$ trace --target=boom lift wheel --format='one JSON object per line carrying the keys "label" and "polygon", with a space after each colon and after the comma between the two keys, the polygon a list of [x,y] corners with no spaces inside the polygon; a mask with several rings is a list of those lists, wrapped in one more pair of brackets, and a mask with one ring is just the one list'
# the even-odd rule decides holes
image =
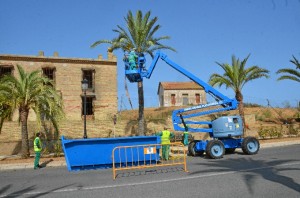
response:
{"label": "boom lift wheel", "polygon": [[242,143],[242,149],[245,154],[252,155],[256,154],[259,150],[260,148],[260,144],[258,140],[254,137],[248,137],[244,138],[244,139]]}
{"label": "boom lift wheel", "polygon": [[222,142],[219,140],[212,140],[208,142],[206,149],[206,153],[210,158],[214,159],[218,159],[222,158],[225,152],[225,148],[223,142]]}
{"label": "boom lift wheel", "polygon": [[190,156],[203,155],[204,151],[200,151],[200,152],[195,151],[195,146],[198,141],[194,141],[196,140],[192,141],[191,141],[188,146],[188,151]]}

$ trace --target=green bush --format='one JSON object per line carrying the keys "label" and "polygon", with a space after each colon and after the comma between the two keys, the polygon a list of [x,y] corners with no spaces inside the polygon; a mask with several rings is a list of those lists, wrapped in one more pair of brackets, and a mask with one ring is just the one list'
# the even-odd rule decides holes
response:
{"label": "green bush", "polygon": [[283,136],[283,135],[280,131],[279,132],[275,126],[273,129],[272,127],[269,131],[269,135],[271,138],[275,138],[278,137],[279,138]]}
{"label": "green bush", "polygon": [[268,128],[264,128],[262,126],[258,132],[258,134],[261,138],[265,139],[266,137],[275,138],[279,138],[283,136],[282,131],[283,130],[278,130],[277,127]]}
{"label": "green bush", "polygon": [[296,118],[300,118],[300,111],[298,112],[296,112],[293,117]]}
{"label": "green bush", "polygon": [[62,149],[62,145],[60,141],[56,141],[54,144],[54,148],[53,153],[54,153],[54,157],[59,157],[62,152],[63,152]]}
{"label": "green bush", "polygon": [[265,121],[265,117],[261,116],[256,114],[255,117],[256,120],[261,121]]}
{"label": "green bush", "polygon": [[266,139],[264,138],[268,137],[268,130],[263,128],[261,128],[258,132],[258,134],[261,138]]}
{"label": "green bush", "polygon": [[254,103],[244,103],[244,107],[263,107],[261,105]]}
{"label": "green bush", "polygon": [[293,125],[289,125],[288,127],[289,135],[296,135],[297,136],[299,134],[300,128],[294,128],[294,126]]}
{"label": "green bush", "polygon": [[272,114],[270,110],[268,109],[264,111],[263,112],[263,116],[266,118],[271,118],[272,116]]}
{"label": "green bush", "polygon": [[269,133],[267,128],[263,128],[262,124],[260,127],[260,130],[258,132],[259,137],[263,138],[264,140],[267,136],[268,138],[268,135]]}

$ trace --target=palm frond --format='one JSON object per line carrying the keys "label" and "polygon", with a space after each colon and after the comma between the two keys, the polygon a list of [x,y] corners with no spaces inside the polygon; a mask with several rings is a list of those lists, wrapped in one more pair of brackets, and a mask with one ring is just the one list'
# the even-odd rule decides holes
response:
{"label": "palm frond", "polygon": [[295,64],[296,68],[297,69],[293,69],[287,68],[280,69],[275,73],[278,74],[284,74],[281,76],[277,79],[278,81],[283,80],[290,80],[298,82],[300,81],[300,72],[296,70],[299,69],[300,69],[300,65],[298,60],[297,60],[295,56],[293,56],[293,59],[295,60],[290,60],[291,63]]}

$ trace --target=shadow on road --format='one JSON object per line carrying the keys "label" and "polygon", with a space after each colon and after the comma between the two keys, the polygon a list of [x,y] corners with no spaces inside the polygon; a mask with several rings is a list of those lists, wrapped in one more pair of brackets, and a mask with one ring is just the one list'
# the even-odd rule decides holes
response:
{"label": "shadow on road", "polygon": [[[263,160],[259,160],[247,159],[243,158],[241,159],[219,160],[212,160],[207,163],[202,163],[198,165],[205,165],[212,168],[208,170],[196,171],[189,174],[191,175],[196,174],[207,173],[212,172],[210,173],[223,172],[243,172],[244,180],[248,189],[249,193],[253,194],[253,189],[252,187],[255,181],[255,178],[259,176],[269,181],[280,184],[296,191],[300,193],[300,184],[296,183],[292,178],[280,174],[285,171],[296,170],[300,170],[299,168],[289,168],[285,167],[296,163],[299,164],[300,160],[279,160],[268,162]],[[244,167],[247,163],[247,168]]]}
{"label": "shadow on road", "polygon": [[57,191],[61,190],[62,189],[74,185],[72,184],[68,185],[57,188],[47,191],[43,192],[35,191],[33,190],[36,190],[36,186],[35,185],[24,188],[24,189],[13,192],[12,192],[5,194],[11,187],[12,189],[12,184],[9,184],[0,189],[0,196],[3,197],[12,197],[10,198],[20,197],[27,196],[25,197],[35,198],[40,197],[47,194]]}
{"label": "shadow on road", "polygon": [[151,169],[140,171],[135,171],[127,172],[129,171],[123,172],[121,172],[116,175],[116,178],[129,177],[139,176],[144,175],[149,175],[162,174],[176,172],[181,172],[185,170],[181,167],[170,167],[168,168],[161,168]]}
{"label": "shadow on road", "polygon": [[39,165],[43,168],[47,166],[47,164],[48,164],[54,160],[52,159],[50,159],[46,161]]}

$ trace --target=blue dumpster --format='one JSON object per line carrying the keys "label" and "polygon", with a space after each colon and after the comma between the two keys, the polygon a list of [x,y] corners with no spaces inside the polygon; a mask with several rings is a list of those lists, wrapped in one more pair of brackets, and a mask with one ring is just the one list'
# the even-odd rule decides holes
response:
{"label": "blue dumpster", "polygon": [[[112,168],[112,152],[115,147],[126,146],[144,145],[155,144],[160,144],[160,137],[156,136],[141,136],[131,137],[109,138],[102,138],[80,139],[65,139],[64,136],[61,137],[63,150],[65,155],[66,164],[69,171],[82,170],[87,170],[105,168]],[[130,159],[135,162],[139,159],[139,155],[132,155],[134,156]],[[154,160],[159,160],[159,154],[157,151],[157,155]],[[153,160],[154,159],[148,159]]]}

